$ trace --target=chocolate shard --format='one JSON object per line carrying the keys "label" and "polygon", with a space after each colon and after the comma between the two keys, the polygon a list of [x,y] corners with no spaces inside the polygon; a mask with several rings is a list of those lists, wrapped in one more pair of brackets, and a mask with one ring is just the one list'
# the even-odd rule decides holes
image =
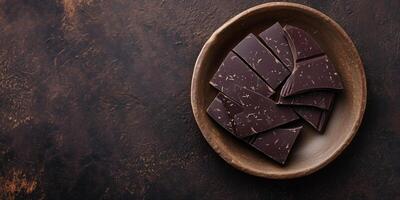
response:
{"label": "chocolate shard", "polygon": [[262,77],[269,86],[275,89],[285,80],[290,73],[288,69],[265,47],[263,45],[257,38],[254,34],[250,34],[244,38],[233,50],[235,52],[245,61],[246,61],[249,66]]}
{"label": "chocolate shard", "polygon": [[293,53],[293,56],[295,61],[312,57],[323,54],[324,53],[318,44],[312,37],[312,36],[305,31],[299,28],[293,26],[287,25],[282,29],[284,29],[286,38],[288,39],[290,47]]}
{"label": "chocolate shard", "polygon": [[309,107],[297,107],[293,109],[296,111],[295,112],[308,123],[315,129],[319,132],[323,132],[325,128],[329,118],[330,111],[326,110],[322,110],[317,108]]}
{"label": "chocolate shard", "polygon": [[251,90],[260,94],[266,97],[270,96],[275,92],[255,73],[234,53],[230,52],[223,61],[218,70],[210,81],[209,83],[218,90],[234,100],[238,101],[234,89],[235,85]]}
{"label": "chocolate shard", "polygon": [[253,135],[254,139],[250,140],[249,144],[261,152],[277,162],[283,165],[286,161],[291,150],[295,142],[303,127],[301,125],[300,127],[285,129],[274,129],[254,136]]}
{"label": "chocolate shard", "polygon": [[312,59],[297,63],[292,74],[288,78],[283,86],[280,95],[284,97],[307,92],[313,90],[319,90],[334,89],[336,90],[343,89],[341,79],[333,64],[331,63],[326,55],[318,57]]}
{"label": "chocolate shard", "polygon": [[271,100],[249,90],[241,88],[237,88],[237,93],[239,100],[243,108],[243,112],[239,113],[235,115],[234,120],[236,124],[236,131],[235,133],[237,137],[242,138],[258,133],[263,132],[287,123],[300,119],[296,114],[291,108],[277,105]]}
{"label": "chocolate shard", "polygon": [[326,110],[329,110],[334,101],[335,96],[335,92],[323,91],[316,91],[314,92],[310,92],[292,96],[286,97],[279,97],[277,104],[284,105],[309,106],[310,106]]}
{"label": "chocolate shard", "polygon": [[228,131],[233,134],[235,134],[235,130],[234,115],[243,111],[242,106],[230,99],[222,93],[218,93],[217,95],[207,109],[207,112],[211,118]]}
{"label": "chocolate shard", "polygon": [[263,41],[273,52],[280,60],[286,67],[288,70],[293,71],[294,64],[292,52],[287,40],[284,34],[284,31],[281,25],[278,22],[273,25],[259,34],[259,36]]}

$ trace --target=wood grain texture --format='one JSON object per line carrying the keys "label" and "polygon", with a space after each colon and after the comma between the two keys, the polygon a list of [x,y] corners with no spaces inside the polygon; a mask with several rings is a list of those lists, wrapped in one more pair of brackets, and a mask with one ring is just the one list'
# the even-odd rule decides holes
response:
{"label": "wood grain texture", "polygon": [[398,12],[400,2],[395,0],[375,1],[328,1],[308,0],[296,1],[320,10],[331,17],[344,27],[357,46],[365,67],[368,85],[368,101],[363,123],[357,136],[352,143],[339,158],[322,170],[308,177],[287,181],[273,181],[253,177],[236,170],[224,162],[208,145],[202,137],[192,116],[190,104],[190,83],[194,62],[203,44],[213,31],[231,17],[245,9],[266,1],[198,1],[164,0],[160,1],[98,0],[0,0],[0,199],[238,199],[393,199],[400,198],[400,162],[398,158],[400,151],[400,107],[398,101],[400,94],[400,18]]}

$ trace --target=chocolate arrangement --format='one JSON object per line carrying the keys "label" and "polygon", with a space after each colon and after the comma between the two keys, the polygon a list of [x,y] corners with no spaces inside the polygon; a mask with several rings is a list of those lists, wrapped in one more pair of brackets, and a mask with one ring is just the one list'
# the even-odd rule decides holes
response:
{"label": "chocolate arrangement", "polygon": [[278,23],[276,23],[259,34],[249,34],[229,52],[210,81],[211,85],[219,92],[206,111],[212,119],[229,132],[254,148],[280,164],[285,164],[292,148],[306,123],[322,134],[329,120],[329,115],[333,108],[334,100],[337,92],[343,89],[340,77],[333,64],[310,34],[300,28],[288,25],[283,27]]}

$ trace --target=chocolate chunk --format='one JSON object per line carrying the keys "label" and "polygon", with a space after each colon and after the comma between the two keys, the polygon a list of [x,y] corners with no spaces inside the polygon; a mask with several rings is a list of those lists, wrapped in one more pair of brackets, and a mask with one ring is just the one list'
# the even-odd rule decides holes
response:
{"label": "chocolate chunk", "polygon": [[234,120],[236,124],[236,133],[237,137],[241,138],[249,136],[258,133],[263,132],[298,119],[299,118],[296,114],[291,108],[277,105],[271,100],[251,91],[246,89],[238,88],[237,93],[239,100],[243,108],[243,112],[239,113],[235,115]]}
{"label": "chocolate chunk", "polygon": [[254,34],[250,34],[244,38],[233,50],[235,52],[253,68],[266,82],[269,86],[275,89],[285,80],[290,73],[288,69],[265,47],[263,45],[257,38]]}
{"label": "chocolate chunk", "polygon": [[290,47],[292,50],[294,58],[295,61],[307,58],[312,57],[323,54],[324,53],[318,44],[308,33],[301,29],[293,26],[287,25],[284,27],[285,35],[289,42]]}
{"label": "chocolate chunk", "polygon": [[324,91],[316,91],[314,92],[310,92],[292,96],[286,97],[279,97],[277,104],[286,105],[311,106],[322,109],[329,110],[334,100],[335,94],[334,92]]}
{"label": "chocolate chunk", "polygon": [[286,161],[295,141],[303,127],[299,127],[287,129],[274,129],[264,133],[260,133],[250,140],[249,144],[261,152],[274,160],[279,163],[283,165]]}
{"label": "chocolate chunk", "polygon": [[281,96],[284,97],[307,92],[311,90],[320,89],[318,90],[327,89],[343,89],[342,83],[339,75],[336,70],[334,66],[329,60],[327,56],[325,55],[301,62],[297,63],[292,74],[287,80],[283,86],[281,92]]}
{"label": "chocolate chunk", "polygon": [[234,89],[235,85],[251,90],[260,94],[266,97],[270,96],[275,92],[255,73],[234,53],[230,51],[220,66],[218,70],[210,81],[210,84],[220,91],[229,97],[237,101],[236,95]]}
{"label": "chocolate chunk", "polygon": [[296,107],[294,109],[296,113],[318,131],[321,132],[325,129],[327,122],[329,117],[330,111],[326,110],[322,110],[317,108],[309,107]]}
{"label": "chocolate chunk", "polygon": [[233,134],[235,133],[235,130],[234,115],[243,111],[242,107],[238,104],[230,99],[226,96],[219,92],[213,101],[209,106],[207,110],[207,112],[217,123],[223,127],[228,131]]}
{"label": "chocolate chunk", "polygon": [[281,25],[278,22],[273,25],[259,34],[259,36],[264,42],[290,71],[292,71],[294,66],[293,57],[290,47],[286,38],[284,35],[284,31]]}

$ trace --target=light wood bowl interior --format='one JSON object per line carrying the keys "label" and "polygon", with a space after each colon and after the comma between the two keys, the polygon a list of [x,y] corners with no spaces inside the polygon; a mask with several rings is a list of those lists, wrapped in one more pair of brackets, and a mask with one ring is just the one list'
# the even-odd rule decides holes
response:
{"label": "light wood bowl interior", "polygon": [[[366,103],[366,81],[363,66],[357,50],[349,37],[339,25],[327,16],[316,10],[303,5],[291,3],[280,3],[267,3],[249,9],[232,18],[215,31],[205,44],[199,55],[194,68],[191,91],[191,100],[194,116],[203,135],[214,150],[227,162],[236,168],[245,172],[256,176],[281,179],[299,177],[312,173],[326,165],[337,157],[352,140],[361,122]],[[280,166],[265,156],[259,153],[240,141],[218,126],[206,113],[206,109],[216,95],[217,91],[209,85],[209,81],[218,68],[226,54],[242,39],[249,33],[258,33],[278,21],[283,25],[288,24],[298,26],[312,34],[335,65],[342,78],[344,90],[337,96],[333,112],[324,134],[319,134],[308,126],[303,130],[285,166]]]}

